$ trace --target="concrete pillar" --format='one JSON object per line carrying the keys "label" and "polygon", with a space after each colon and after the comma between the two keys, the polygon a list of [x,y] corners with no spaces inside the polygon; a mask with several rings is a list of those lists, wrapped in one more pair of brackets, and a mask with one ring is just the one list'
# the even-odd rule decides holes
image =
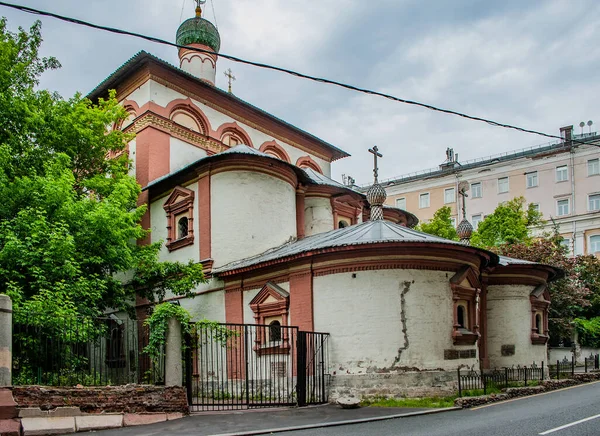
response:
{"label": "concrete pillar", "polygon": [[6,295],[0,294],[0,387],[11,386],[12,382],[11,376],[12,370],[12,300]]}
{"label": "concrete pillar", "polygon": [[182,364],[182,331],[180,322],[175,319],[169,319],[168,326],[165,349],[165,386],[182,386],[183,381]]}

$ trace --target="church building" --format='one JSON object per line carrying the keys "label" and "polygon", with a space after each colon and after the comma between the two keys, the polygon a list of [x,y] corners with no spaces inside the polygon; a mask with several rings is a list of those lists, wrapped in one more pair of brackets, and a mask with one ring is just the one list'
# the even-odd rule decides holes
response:
{"label": "church building", "polygon": [[[329,333],[328,375],[332,398],[346,394],[422,395],[452,389],[458,367],[473,369],[538,364],[547,360],[549,294],[546,285],[561,273],[548,266],[501,257],[494,253],[413,230],[418,221],[411,212],[383,205],[387,194],[377,182],[377,147],[370,151],[375,155],[375,183],[366,195],[330,179],[331,164],[349,156],[346,152],[215,86],[221,36],[215,26],[203,17],[199,6],[194,17],[182,23],[177,32],[180,65],[174,66],[143,51],[135,55],[90,93],[91,100],[106,97],[112,88],[131,116],[117,128],[136,134],[125,150],[132,162],[132,170],[143,190],[139,202],[149,206],[142,225],[152,231],[146,243],[163,241],[161,260],[201,262],[208,282],[198,287],[195,299],[168,298],[179,301],[196,319],[204,318],[224,323],[296,326],[301,330]],[[138,316],[143,317],[148,307],[147,301],[137,301]],[[269,353],[289,353],[283,341]]]}

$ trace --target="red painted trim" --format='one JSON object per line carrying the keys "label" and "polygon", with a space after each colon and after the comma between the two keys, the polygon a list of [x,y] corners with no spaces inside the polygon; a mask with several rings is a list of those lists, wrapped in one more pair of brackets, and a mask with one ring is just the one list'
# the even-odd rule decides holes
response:
{"label": "red painted trim", "polygon": [[[194,206],[195,192],[189,189],[178,186],[176,186],[163,205],[163,208],[167,215],[167,229],[168,233],[167,237],[166,246],[170,252],[183,247],[194,243]],[[177,226],[176,217],[182,213],[186,213],[188,220],[188,233],[186,237],[177,239]]]}
{"label": "red painted trim", "polygon": [[[181,111],[191,116],[198,124],[202,134],[209,136],[213,133],[210,122],[208,118],[197,105],[195,105],[191,99],[187,98],[188,99],[177,99],[173,100],[162,110],[158,111],[152,111],[171,120],[175,112]],[[158,110],[160,106],[156,105]]]}
{"label": "red painted trim", "polygon": [[299,327],[300,330],[307,331],[314,331],[313,287],[313,277],[310,269],[302,273],[295,273],[290,275],[290,316],[294,325]]}
{"label": "red painted trim", "polygon": [[296,162],[296,166],[300,167],[301,168],[310,168],[318,172],[318,173],[323,174],[323,172],[319,165],[309,156],[304,156],[299,158]]}
{"label": "red painted trim", "polygon": [[146,186],[149,182],[166,175],[170,173],[170,135],[151,127],[150,126],[137,134],[136,139],[136,179],[141,186]]}
{"label": "red painted trim", "polygon": [[261,145],[259,150],[265,153],[270,154],[276,157],[289,163],[291,163],[291,159],[285,149],[275,141],[268,141]]}
{"label": "red painted trim", "polygon": [[215,139],[217,139],[222,142],[223,135],[227,133],[232,133],[236,136],[238,136],[242,143],[249,146],[254,148],[253,142],[247,132],[240,126],[235,121],[222,124],[216,131],[214,134]]}
{"label": "red painted trim", "polygon": [[297,234],[297,238],[301,239],[305,237],[305,194],[306,190],[304,186],[300,186],[296,191],[296,214]]}
{"label": "red painted trim", "polygon": [[204,175],[206,176],[200,178],[198,182],[198,205],[199,233],[200,245],[199,249],[200,259],[210,259],[212,255],[211,254],[211,182],[210,171]]}

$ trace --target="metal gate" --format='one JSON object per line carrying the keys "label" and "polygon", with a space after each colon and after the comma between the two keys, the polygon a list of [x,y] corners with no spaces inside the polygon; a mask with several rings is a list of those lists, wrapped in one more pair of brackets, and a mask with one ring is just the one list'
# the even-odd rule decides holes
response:
{"label": "metal gate", "polygon": [[297,327],[282,326],[276,322],[270,325],[228,324],[209,323],[195,327],[187,339],[184,370],[190,411],[230,410],[327,403],[328,399],[328,333],[301,332]]}

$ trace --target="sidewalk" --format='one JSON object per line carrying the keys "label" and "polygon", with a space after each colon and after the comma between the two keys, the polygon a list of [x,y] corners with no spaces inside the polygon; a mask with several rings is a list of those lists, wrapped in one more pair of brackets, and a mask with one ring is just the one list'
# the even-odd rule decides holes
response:
{"label": "sidewalk", "polygon": [[456,409],[378,408],[374,407],[346,410],[334,405],[326,405],[303,408],[246,410],[233,412],[224,412],[208,414],[198,414],[177,420],[144,426],[130,427],[114,430],[110,430],[95,432],[102,436],[134,436],[175,435],[182,436],[187,435],[204,436],[245,435],[266,434],[277,431],[286,431],[372,421],[376,420],[397,418],[419,414],[434,413]]}

